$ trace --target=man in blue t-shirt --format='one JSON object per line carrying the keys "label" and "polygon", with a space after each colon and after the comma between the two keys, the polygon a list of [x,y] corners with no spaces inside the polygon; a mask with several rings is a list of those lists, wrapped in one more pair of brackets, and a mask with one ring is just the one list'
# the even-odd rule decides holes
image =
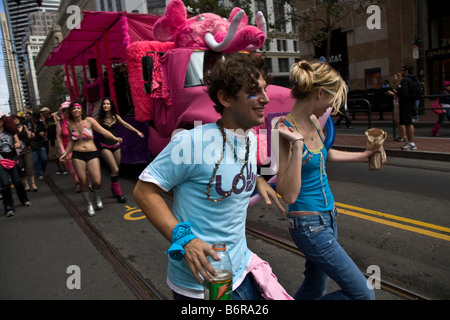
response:
{"label": "man in blue t-shirt", "polygon": [[[284,210],[277,197],[275,192],[263,178],[257,178],[256,164],[257,138],[249,129],[264,123],[264,109],[269,101],[266,91],[270,76],[264,72],[264,59],[254,54],[237,53],[228,56],[225,60],[221,60],[205,75],[204,82],[217,111],[222,117],[215,123],[198,126],[191,130],[184,130],[173,136],[169,144],[141,174],[134,191],[134,197],[142,210],[151,222],[172,244],[168,252],[170,257],[169,261],[167,283],[174,293],[174,299],[203,299],[203,279],[211,280],[209,273],[215,275],[215,271],[209,262],[207,256],[217,261],[218,257],[211,246],[214,242],[225,242],[232,262],[233,274],[233,299],[257,299],[262,297],[247,270],[252,253],[247,246],[245,234],[245,223],[248,204],[255,187],[268,205],[272,199],[283,214]],[[161,190],[167,191],[174,190],[173,214],[169,209],[160,194]]]}

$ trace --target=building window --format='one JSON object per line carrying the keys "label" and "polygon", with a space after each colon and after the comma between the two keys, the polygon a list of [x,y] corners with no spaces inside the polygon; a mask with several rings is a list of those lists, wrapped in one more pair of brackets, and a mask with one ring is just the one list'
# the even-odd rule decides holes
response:
{"label": "building window", "polygon": [[273,58],[267,58],[266,61],[266,69],[270,71],[271,72],[273,72],[272,59]]}
{"label": "building window", "polygon": [[289,59],[287,58],[278,58],[278,62],[279,72],[289,72]]}
{"label": "building window", "polygon": [[287,40],[277,40],[277,51],[281,52],[284,51],[284,52],[287,51]]}
{"label": "building window", "polygon": [[279,32],[286,32],[286,20],[284,8],[284,1],[280,0],[274,0],[273,3],[274,14],[275,20],[275,30]]}

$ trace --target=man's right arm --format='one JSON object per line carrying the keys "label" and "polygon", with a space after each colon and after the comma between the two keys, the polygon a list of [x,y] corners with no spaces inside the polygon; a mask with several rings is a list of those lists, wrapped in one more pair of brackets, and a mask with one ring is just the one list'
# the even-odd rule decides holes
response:
{"label": "man's right arm", "polygon": [[[162,190],[155,184],[138,180],[133,193],[134,198],[143,212],[150,221],[167,240],[172,241],[172,231],[179,222],[172,213],[161,195]],[[210,245],[199,239],[195,238],[184,247],[186,252],[184,258],[194,276],[199,283],[203,283],[203,279],[198,275],[211,281],[211,277],[205,272],[205,267],[212,275],[217,274],[205,256],[211,256],[214,260],[218,259],[217,255],[212,249]]]}
{"label": "man's right arm", "polygon": [[158,186],[152,183],[138,180],[133,193],[135,200],[143,212],[150,221],[167,240],[171,241],[172,237],[172,231],[177,224],[179,223],[170,210],[160,193],[163,192]]}

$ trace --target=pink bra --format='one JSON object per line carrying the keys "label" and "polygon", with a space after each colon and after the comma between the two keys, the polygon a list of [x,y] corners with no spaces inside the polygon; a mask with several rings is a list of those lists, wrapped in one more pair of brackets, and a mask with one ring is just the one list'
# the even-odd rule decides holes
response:
{"label": "pink bra", "polygon": [[83,133],[82,131],[81,138],[77,133],[73,128],[71,133],[72,134],[72,138],[74,141],[81,140],[92,140],[93,138],[93,133],[88,129],[84,126]]}

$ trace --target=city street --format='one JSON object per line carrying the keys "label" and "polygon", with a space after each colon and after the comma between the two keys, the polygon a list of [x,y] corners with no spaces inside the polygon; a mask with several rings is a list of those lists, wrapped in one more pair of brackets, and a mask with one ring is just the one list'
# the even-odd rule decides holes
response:
{"label": "city street", "polygon": [[[48,184],[40,181],[39,192],[30,194],[33,206],[29,208],[19,207],[13,218],[0,217],[0,252],[2,259],[0,265],[0,299],[133,299],[134,294],[130,292],[115,264],[111,264],[111,254],[102,251],[86,230],[85,223],[92,228],[123,262],[153,287],[163,299],[171,299],[171,293],[166,283],[167,248],[169,244],[147,220],[131,197],[135,179],[123,180],[122,189],[130,200],[125,204],[117,204],[106,189],[102,191],[105,208],[91,218],[85,216],[85,208],[81,196],[73,192],[73,183],[69,176],[57,176],[53,174]],[[364,273],[372,265],[379,266],[382,280],[386,280],[432,299],[448,299],[449,287],[448,269],[450,253],[448,208],[450,204],[446,192],[450,173],[445,163],[393,158],[381,172],[368,171],[365,164],[327,164],[332,189],[339,209],[338,221],[339,241]],[[280,282],[290,294],[294,294],[303,279],[304,259],[252,236],[247,236],[250,249],[269,262]],[[290,241],[286,220],[274,207],[270,208],[260,202],[248,209],[248,225],[286,239]],[[81,268],[81,290],[68,290],[66,282],[70,275],[66,269],[73,264]],[[376,298],[390,300],[399,298],[377,289]],[[78,218],[74,220],[72,205],[81,212],[86,222],[80,223]],[[53,193],[55,189],[60,191],[67,200],[61,204]],[[339,288],[330,281],[329,292]],[[402,162],[408,162],[408,167],[401,167]],[[104,182],[108,175],[104,171]]]}

